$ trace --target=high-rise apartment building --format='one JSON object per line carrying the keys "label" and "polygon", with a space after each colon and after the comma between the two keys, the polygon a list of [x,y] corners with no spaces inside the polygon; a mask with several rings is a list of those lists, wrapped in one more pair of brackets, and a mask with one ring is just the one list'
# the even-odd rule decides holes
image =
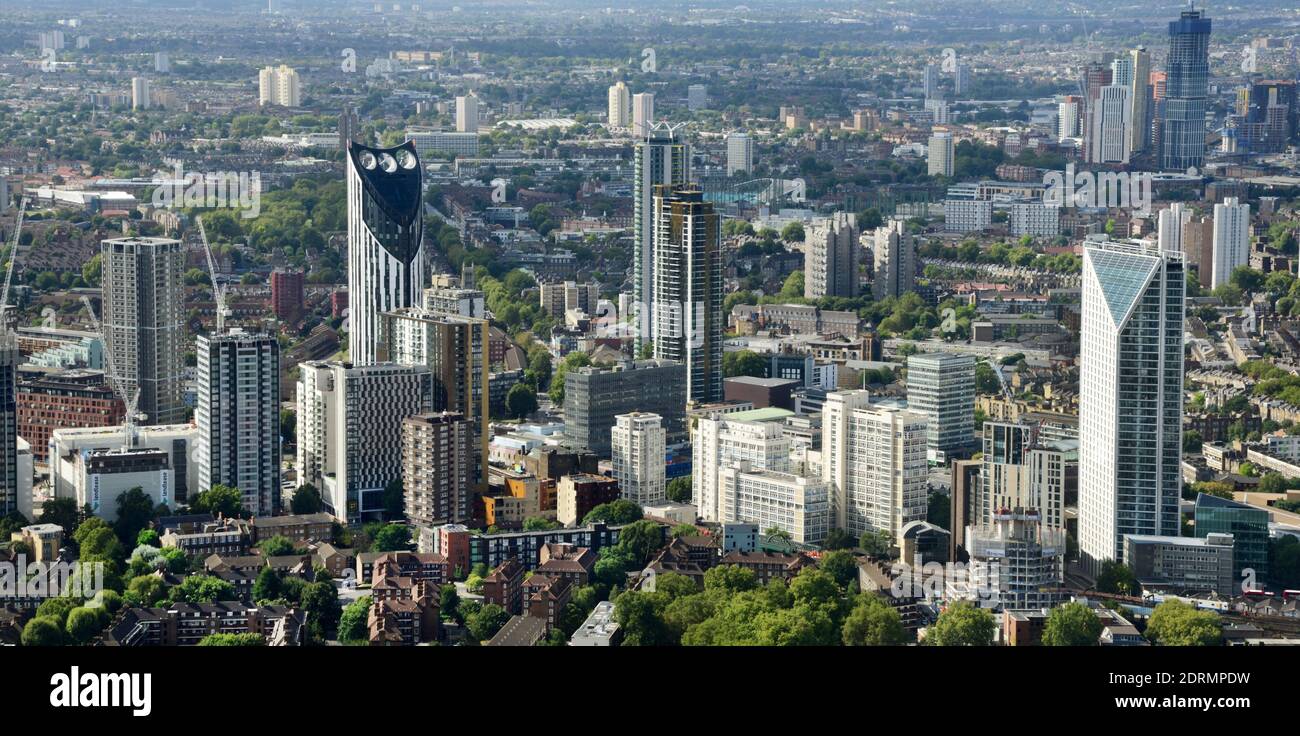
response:
{"label": "high-rise apartment building", "polygon": [[409,416],[402,421],[402,475],[406,515],[415,527],[418,552],[425,553],[438,551],[438,526],[469,521],[473,516],[475,462],[473,449],[477,439],[474,423],[454,411]]}
{"label": "high-rise apartment building", "polygon": [[986,421],[982,427],[983,444],[979,487],[973,505],[972,523],[978,525],[992,524],[997,513],[1014,509],[1029,509],[1037,512],[1045,526],[1064,529],[1064,505],[1067,492],[1077,484],[1077,440],[1047,440],[1039,436],[1036,424],[995,421]]}
{"label": "high-rise apartment building", "polygon": [[1183,357],[1185,279],[1182,252],[1161,250],[1148,241],[1112,241],[1100,235],[1085,241],[1082,292],[1080,384],[1079,517],[1079,542],[1082,558],[1095,572],[1102,561],[1122,559],[1125,534],[1177,535],[1180,521]]}
{"label": "high-rise apartment building", "polygon": [[729,468],[744,468],[746,472],[776,471],[789,473],[792,469],[791,438],[783,431],[781,422],[772,420],[762,409],[728,414],[717,414],[698,418],[692,431],[692,499],[700,519],[711,521],[736,520],[736,499],[724,494],[722,472]]}
{"label": "high-rise apartment building", "polygon": [[348,363],[309,361],[301,363],[297,389],[297,465],[299,483],[309,483],[319,488],[327,511],[342,521],[354,524],[382,513],[385,486],[403,477],[403,419],[432,411],[432,375],[427,367],[386,364],[359,366]]}
{"label": "high-rise apartment building", "polygon": [[1057,140],[1075,139],[1081,135],[1081,122],[1083,103],[1083,97],[1072,95],[1061,98],[1058,104],[1058,117]]}
{"label": "high-rise apartment building", "polygon": [[654,124],[654,109],[655,97],[653,93],[639,93],[632,96],[631,106],[632,128],[633,135],[639,140],[649,135]]}
{"label": "high-rise apartment building", "polygon": [[184,250],[181,242],[173,239],[133,237],[107,240],[102,242],[102,327],[106,351],[110,354],[113,371],[128,401],[138,391],[137,413],[144,414],[144,424],[175,424],[186,420],[189,415],[182,398],[183,358],[186,351],[182,321],[184,316],[183,295]]}
{"label": "high-rise apartment building", "polygon": [[967,549],[971,558],[971,586],[985,596],[986,603],[1008,611],[1049,609],[1060,603],[1062,594],[1058,592],[1063,581],[1066,538],[1064,529],[1047,525],[1035,509],[999,509],[987,523],[971,526],[967,532]]}
{"label": "high-rise apartment building", "polygon": [[935,97],[939,90],[940,67],[935,64],[927,64],[923,71],[923,78],[922,82],[924,98],[929,99]]}
{"label": "high-rise apartment building", "polygon": [[285,64],[278,67],[268,66],[259,71],[259,104],[263,106],[268,105],[277,105],[285,107],[298,107],[301,103],[301,81],[297,71]]}
{"label": "high-rise apartment building", "polygon": [[728,177],[739,173],[747,173],[753,170],[753,139],[747,134],[738,132],[729,134],[726,139],[726,170]]}
{"label": "high-rise apartment building", "polygon": [[616,416],[616,423],[611,432],[612,476],[618,481],[622,497],[643,506],[666,502],[666,433],[660,416],[643,411]]}
{"label": "high-rise apartment building", "polygon": [[835,528],[843,529],[855,538],[866,532],[885,531],[899,541],[903,525],[915,520],[924,520],[927,510],[927,471],[926,448],[927,418],[923,415],[890,405],[870,404],[870,395],[865,389],[828,393],[823,409],[822,434],[822,476],[831,494]]}
{"label": "high-rise apartment building", "polygon": [[687,399],[694,402],[710,403],[722,400],[723,266],[720,220],[711,203],[705,202],[702,189],[690,186],[675,187],[660,185],[655,192],[653,324],[651,335],[654,358],[682,362],[687,368]]}
{"label": "high-rise apartment building", "polygon": [[583,312],[595,317],[599,299],[599,286],[593,283],[578,283],[570,281],[555,283],[543,283],[539,285],[540,299],[540,306],[545,313],[563,323],[567,311],[574,310]]}
{"label": "high-rise apartment building", "polygon": [[938,176],[953,177],[955,158],[954,153],[954,141],[951,131],[936,131],[930,136],[927,151],[927,168],[929,176]]}
{"label": "high-rise apartment building", "polygon": [[131,80],[131,105],[133,110],[148,109],[152,106],[150,84],[148,79],[143,77],[133,77]]}
{"label": "high-rise apartment building", "polygon": [[276,514],[280,508],[280,347],[275,335],[245,333],[241,330],[230,330],[223,334],[198,336],[196,341],[197,363],[197,403],[195,418],[199,432],[198,445],[199,487],[205,490],[219,484],[240,489],[245,510],[260,516]]}
{"label": "high-rise apartment building", "polygon": [[376,362],[376,348],[379,317],[382,313],[418,305],[425,280],[426,260],[423,244],[422,192],[420,164],[413,144],[409,141],[393,148],[377,149],[350,141],[347,154],[349,349],[352,362],[360,367]]}
{"label": "high-rise apartment building", "polygon": [[454,412],[473,426],[475,439],[470,443],[476,465],[471,470],[470,481],[478,491],[485,491],[488,475],[490,344],[490,324],[486,319],[434,313],[421,308],[405,308],[381,314],[378,350],[379,361],[427,368],[431,374],[431,409],[435,412]]}
{"label": "high-rise apartment building", "polygon": [[1170,251],[1185,252],[1183,237],[1185,227],[1191,218],[1191,213],[1182,202],[1172,202],[1169,207],[1160,211],[1158,216],[1157,241],[1160,251]]}
{"label": "high-rise apartment building", "polygon": [[305,273],[298,271],[291,271],[278,269],[273,271],[270,278],[272,311],[277,319],[291,323],[296,322],[303,314],[305,303]]}
{"label": "high-rise apartment building", "polygon": [[674,129],[662,124],[654,127],[644,139],[637,142],[634,149],[633,226],[635,240],[633,258],[633,294],[637,342],[636,348],[639,353],[651,338],[653,314],[655,259],[654,255],[655,191],[659,185],[684,185],[690,178],[690,148]]}
{"label": "high-rise apartment building", "polygon": [[607,118],[609,127],[620,129],[630,128],[632,123],[631,102],[630,90],[624,81],[620,81],[608,88],[608,107]]}
{"label": "high-rise apartment building", "polygon": [[826,482],[821,479],[772,470],[753,470],[743,461],[733,466],[721,469],[719,476],[719,492],[724,501],[723,523],[752,523],[760,530],[779,529],[790,534],[790,540],[797,544],[819,544],[824,540],[831,527],[830,500]]}
{"label": "high-rise apartment building", "polygon": [[959,455],[969,450],[974,442],[975,360],[973,356],[952,353],[922,353],[909,356],[907,363],[907,394],[908,410],[929,418],[927,452],[929,460],[942,464],[955,455]]}
{"label": "high-rise apartment building", "polygon": [[688,87],[687,103],[689,111],[696,111],[708,108],[708,95],[707,86],[702,84],[693,84]]}
{"label": "high-rise apartment building", "polygon": [[1214,205],[1214,219],[1212,245],[1213,259],[1213,276],[1210,288],[1216,288],[1230,282],[1233,272],[1237,267],[1249,265],[1250,249],[1250,229],[1251,217],[1249,204],[1240,202],[1237,197],[1227,197],[1224,202]]}
{"label": "high-rise apartment building", "polygon": [[1192,167],[1201,167],[1204,162],[1207,100],[1209,77],[1209,42],[1212,22],[1201,10],[1189,9],[1181,12],[1179,19],[1169,23],[1169,49],[1166,61],[1166,76],[1161,135],[1162,141],[1160,167],[1166,170],[1182,171]]}
{"label": "high-rise apartment building", "polygon": [[883,226],[876,229],[874,236],[873,260],[874,274],[872,285],[874,298],[879,301],[891,296],[899,297],[915,288],[916,266],[915,245],[913,235],[907,230],[906,223],[901,220],[890,220]]}
{"label": "high-rise apartment building", "polygon": [[472,91],[470,94],[456,97],[456,131],[462,133],[477,133],[479,128],[479,99]]}
{"label": "high-rise apartment building", "polygon": [[811,299],[827,296],[835,296],[851,298],[858,296],[858,259],[860,248],[856,217],[853,213],[836,212],[824,221],[813,224],[805,231],[804,252],[805,297]]}

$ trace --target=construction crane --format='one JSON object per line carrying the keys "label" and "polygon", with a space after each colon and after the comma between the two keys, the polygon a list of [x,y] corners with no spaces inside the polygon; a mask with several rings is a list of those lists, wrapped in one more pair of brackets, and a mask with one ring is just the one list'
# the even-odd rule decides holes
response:
{"label": "construction crane", "polygon": [[[9,259],[2,292],[0,292],[0,312],[8,307],[8,299],[16,263],[21,232],[23,226],[28,200],[24,197],[21,202],[14,226],[9,252]],[[6,330],[11,326],[8,317],[3,317]]]}
{"label": "construction crane", "polygon": [[214,301],[216,305],[216,334],[223,334],[225,330],[225,319],[230,313],[226,305],[225,295],[217,279],[217,270],[211,246],[207,237],[202,218],[201,216],[196,216],[196,221],[202,243],[204,247],[213,290]]}
{"label": "construction crane", "polygon": [[137,412],[140,390],[138,386],[128,397],[125,385],[116,369],[109,343],[104,333],[103,328],[90,300],[87,296],[82,296],[81,300],[91,319],[103,347],[103,356],[109,385],[124,403],[125,407],[124,426],[124,449],[131,449],[136,446],[137,432],[137,422],[144,421],[148,416]]}

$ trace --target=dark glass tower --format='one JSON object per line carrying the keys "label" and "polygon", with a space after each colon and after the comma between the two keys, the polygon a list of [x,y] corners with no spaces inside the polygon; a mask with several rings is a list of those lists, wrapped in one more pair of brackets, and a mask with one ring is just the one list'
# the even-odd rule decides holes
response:
{"label": "dark glass tower", "polygon": [[1205,121],[1209,74],[1208,49],[1211,30],[1211,20],[1203,15],[1203,11],[1189,9],[1182,12],[1179,19],[1170,23],[1169,30],[1170,37],[1163,116],[1160,164],[1162,169],[1180,171],[1203,165],[1205,146]]}

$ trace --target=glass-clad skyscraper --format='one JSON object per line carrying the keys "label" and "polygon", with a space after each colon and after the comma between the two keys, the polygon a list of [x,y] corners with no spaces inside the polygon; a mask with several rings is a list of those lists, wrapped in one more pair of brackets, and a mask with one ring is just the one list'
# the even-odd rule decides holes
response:
{"label": "glass-clad skyscraper", "polygon": [[1191,167],[1201,167],[1204,161],[1209,64],[1209,42],[1212,21],[1199,10],[1184,10],[1178,20],[1169,23],[1169,50],[1166,62],[1166,84],[1163,105],[1163,119],[1160,164],[1162,169],[1183,171]]}
{"label": "glass-clad skyscraper", "polygon": [[1103,560],[1122,560],[1124,534],[1179,535],[1179,521],[1185,277],[1182,252],[1161,250],[1151,241],[1112,241],[1100,235],[1085,241],[1083,272],[1080,365],[1079,542],[1083,559],[1095,571]]}

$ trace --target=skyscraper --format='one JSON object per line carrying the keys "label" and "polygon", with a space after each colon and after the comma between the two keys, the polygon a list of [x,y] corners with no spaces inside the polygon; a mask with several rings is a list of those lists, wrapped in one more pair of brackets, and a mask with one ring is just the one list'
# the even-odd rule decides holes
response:
{"label": "skyscraper", "polygon": [[791,455],[791,438],[782,431],[782,425],[753,411],[714,415],[697,418],[692,435],[692,499],[702,520],[720,522],[726,520],[730,511],[734,515],[734,498],[725,496],[721,474],[725,469],[744,467],[747,472],[771,471],[788,472],[793,469]]}
{"label": "skyscraper", "polygon": [[936,131],[930,136],[927,151],[928,176],[940,176],[953,177],[955,160],[954,153],[954,141],[951,132],[945,131]]}
{"label": "skyscraper", "polygon": [[1163,106],[1162,143],[1160,165],[1163,169],[1180,171],[1203,165],[1206,133],[1205,121],[1209,75],[1209,40],[1211,32],[1211,21],[1202,11],[1190,9],[1181,12],[1179,19],[1169,23],[1169,50],[1166,62],[1167,74]]}
{"label": "skyscraper", "polygon": [[269,104],[287,107],[296,107],[300,106],[301,90],[301,82],[297,71],[283,64],[278,67],[268,66],[259,71],[259,104],[264,106]]}
{"label": "skyscraper", "polygon": [[1227,197],[1224,202],[1214,205],[1214,219],[1212,245],[1213,259],[1213,276],[1210,288],[1216,288],[1230,282],[1233,272],[1237,267],[1249,265],[1250,241],[1250,227],[1251,217],[1249,204],[1240,202],[1237,197]]}
{"label": "skyscraper", "polygon": [[1113,69],[1103,60],[1095,60],[1089,62],[1084,68],[1081,84],[1082,100],[1080,127],[1083,140],[1083,151],[1084,159],[1090,161],[1091,151],[1095,144],[1092,139],[1094,131],[1092,121],[1095,112],[1095,108],[1103,88],[1112,84],[1113,78]]}
{"label": "skyscraper", "polygon": [[858,296],[858,257],[860,249],[859,236],[855,214],[837,211],[824,221],[810,226],[807,230],[804,239],[805,286],[804,297],[814,299],[826,296],[835,296],[851,298]]}
{"label": "skyscraper", "polygon": [[1122,560],[1124,534],[1178,535],[1180,522],[1184,297],[1185,289],[1183,253],[1162,250],[1148,241],[1111,241],[1102,235],[1085,240],[1083,271],[1080,368],[1079,543],[1082,557],[1095,573],[1104,560]]}
{"label": "skyscraper", "polygon": [[1092,128],[1089,138],[1090,144],[1088,151],[1089,161],[1093,163],[1127,163],[1130,158],[1132,109],[1129,86],[1118,83],[1102,87],[1093,103],[1089,122]]}
{"label": "skyscraper", "polygon": [[102,328],[104,340],[120,385],[128,402],[139,390],[137,412],[145,415],[143,424],[173,424],[185,421],[188,413],[182,399],[183,357],[185,352],[183,336],[183,278],[185,255],[181,242],[175,239],[134,237],[106,240],[102,244]]}
{"label": "skyscraper", "polygon": [[608,88],[608,125],[612,128],[631,128],[631,98],[629,89],[625,82],[620,81]]}
{"label": "skyscraper", "polygon": [[974,356],[950,353],[922,353],[909,356],[907,362],[907,394],[908,410],[928,418],[927,455],[929,460],[943,464],[953,456],[970,449],[974,442],[975,362]]}
{"label": "skyscraper", "polygon": [[362,366],[375,363],[379,314],[400,308],[418,305],[424,284],[426,267],[422,233],[422,194],[420,165],[413,142],[408,142],[394,148],[378,149],[350,141],[347,154],[349,328],[350,356],[353,363]]}
{"label": "skyscraper", "polygon": [[636,241],[633,254],[634,266],[633,288],[634,308],[637,313],[637,347],[638,353],[649,342],[652,322],[654,291],[654,196],[657,185],[684,185],[690,178],[690,149],[673,128],[660,124],[653,128],[645,139],[637,142],[634,149],[634,220],[633,225]]}
{"label": "skyscraper", "polygon": [[1072,95],[1061,98],[1058,104],[1058,117],[1057,140],[1080,137],[1080,122],[1083,103],[1081,96]]}
{"label": "skyscraper", "polygon": [[719,217],[712,204],[704,201],[702,190],[696,187],[659,185],[654,192],[654,275],[652,341],[655,359],[679,361],[687,366],[687,397],[689,401],[708,403],[722,400],[723,258]]}
{"label": "skyscraper", "polygon": [[1150,77],[1150,54],[1143,46],[1129,51],[1130,63],[1133,71],[1130,86],[1130,150],[1135,153],[1146,150],[1149,144],[1150,130],[1148,123],[1151,92]]}
{"label": "skyscraper", "polygon": [[643,506],[660,503],[666,500],[665,490],[666,452],[666,435],[661,416],[643,411],[616,416],[616,423],[611,432],[612,475],[619,483],[621,497]]}
{"label": "skyscraper", "polygon": [[271,515],[280,510],[280,434],[279,343],[275,336],[231,330],[224,334],[197,336],[197,403],[195,418],[198,429],[199,489],[206,490],[217,484],[238,488],[242,494],[244,508],[255,515]]}
{"label": "skyscraper", "polygon": [[911,521],[925,519],[927,506],[926,418],[922,415],[892,406],[870,404],[870,393],[864,390],[828,393],[823,409],[822,436],[822,475],[832,499],[833,527],[847,531],[854,539],[866,532],[885,531],[898,541],[903,525]]}
{"label": "skyscraper", "polygon": [[653,93],[639,93],[632,96],[631,110],[633,135],[639,140],[649,135],[654,122],[654,107],[655,97]]}
{"label": "skyscraper", "polygon": [[473,506],[475,465],[473,447],[476,443],[476,432],[471,422],[455,411],[409,416],[402,421],[402,475],[406,515],[415,527],[418,552],[436,552],[436,528],[444,524],[466,522],[473,518]]}
{"label": "skyscraper", "polygon": [[456,97],[456,132],[468,132],[473,133],[478,131],[479,123],[479,111],[478,106],[479,100],[475,94],[471,92],[470,94]]}
{"label": "skyscraper", "polygon": [[873,294],[876,300],[882,300],[890,296],[898,297],[914,289],[916,268],[914,240],[912,234],[908,232],[904,220],[891,220],[876,230],[874,236],[873,258],[874,262],[874,275],[872,284]]}
{"label": "skyscraper", "polygon": [[748,134],[736,132],[728,135],[726,139],[726,172],[728,176],[743,172],[748,173],[753,169],[753,140]]}

